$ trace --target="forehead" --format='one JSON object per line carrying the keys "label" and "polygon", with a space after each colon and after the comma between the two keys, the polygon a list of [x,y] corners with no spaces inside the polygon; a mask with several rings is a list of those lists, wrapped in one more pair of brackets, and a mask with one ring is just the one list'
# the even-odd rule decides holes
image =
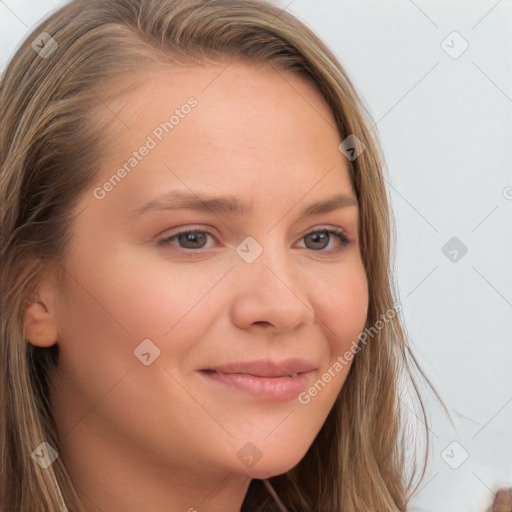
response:
{"label": "forehead", "polygon": [[[187,179],[182,184],[193,188],[202,184],[211,189],[236,188],[237,183],[248,190],[264,181],[270,189],[278,187],[297,193],[304,192],[304,187],[322,178],[322,186],[329,190],[335,184],[341,184],[346,192],[350,187],[347,162],[338,150],[340,138],[332,112],[316,88],[302,77],[267,66],[252,66],[234,61],[223,64],[173,69],[165,67],[137,75],[134,88],[118,96],[105,107],[112,117],[109,121],[107,152],[101,166],[102,179],[106,179],[133,158],[127,179],[141,191],[152,179],[177,181],[180,176]],[[152,148],[141,157],[133,154],[148,144]]]}
{"label": "forehead", "polygon": [[[249,133],[255,138],[255,128],[265,126],[275,129],[270,133],[265,131],[258,134],[260,141],[274,136],[277,129],[283,137],[297,136],[300,131],[315,139],[325,137],[325,131],[331,131],[337,137],[337,127],[331,112],[318,90],[308,81],[298,75],[276,69],[270,66],[253,65],[237,62],[229,62],[220,64],[211,64],[198,67],[175,67],[163,66],[118,79],[110,85],[105,86],[104,93],[114,97],[97,109],[101,117],[119,136],[123,132],[122,140],[116,137],[118,142],[136,143],[132,136],[139,137],[138,129],[151,134],[155,122],[161,123],[166,121],[192,97],[198,100],[198,108],[193,111],[194,129],[203,131],[196,135],[208,141],[219,142],[226,131],[235,128],[239,136],[230,144],[250,142],[242,138]],[[173,133],[175,139],[189,121]],[[211,129],[211,122],[215,122],[215,130]],[[120,90],[116,96],[112,89]],[[306,126],[297,121],[307,121]]]}

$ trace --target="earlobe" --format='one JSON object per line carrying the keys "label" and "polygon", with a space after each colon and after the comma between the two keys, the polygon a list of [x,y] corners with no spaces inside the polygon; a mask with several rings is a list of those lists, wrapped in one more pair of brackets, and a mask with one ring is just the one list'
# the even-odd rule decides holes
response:
{"label": "earlobe", "polygon": [[58,332],[55,319],[54,300],[52,293],[47,291],[45,294],[41,288],[37,294],[26,308],[24,318],[24,331],[26,339],[33,345],[41,347],[49,347],[57,343],[58,337]]}

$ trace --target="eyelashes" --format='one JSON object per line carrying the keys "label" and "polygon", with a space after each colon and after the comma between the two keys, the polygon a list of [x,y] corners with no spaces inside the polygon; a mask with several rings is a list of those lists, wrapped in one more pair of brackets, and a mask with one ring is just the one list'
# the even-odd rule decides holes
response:
{"label": "eyelashes", "polygon": [[[166,237],[158,241],[158,247],[174,246],[177,249],[186,252],[197,252],[210,249],[204,245],[209,237],[216,241],[216,237],[211,233],[205,230],[197,229],[187,229]],[[342,250],[351,243],[343,229],[335,228],[326,228],[314,230],[303,236],[300,240],[307,240],[315,245],[319,243],[320,247],[304,247],[315,252],[338,252]],[[338,247],[325,250],[330,246],[332,241],[338,241]],[[178,245],[184,242],[186,246]],[[328,245],[323,245],[326,241]]]}

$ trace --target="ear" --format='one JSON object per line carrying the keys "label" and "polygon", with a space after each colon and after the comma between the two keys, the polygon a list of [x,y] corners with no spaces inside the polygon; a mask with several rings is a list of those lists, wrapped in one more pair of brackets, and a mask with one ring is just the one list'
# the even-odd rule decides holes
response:
{"label": "ear", "polygon": [[36,292],[28,302],[27,300],[24,318],[24,331],[26,339],[33,345],[40,347],[49,347],[57,343],[58,337],[58,333],[55,312],[55,289],[49,279],[40,284]]}

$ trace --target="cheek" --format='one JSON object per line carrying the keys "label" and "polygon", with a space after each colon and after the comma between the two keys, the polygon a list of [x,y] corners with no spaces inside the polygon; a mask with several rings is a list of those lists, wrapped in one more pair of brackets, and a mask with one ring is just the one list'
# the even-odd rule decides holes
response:
{"label": "cheek", "polygon": [[211,323],[222,286],[214,288],[220,277],[228,272],[231,267],[218,265],[171,266],[168,261],[158,261],[151,265],[127,251],[113,252],[111,259],[100,258],[85,251],[67,263],[68,281],[58,300],[57,319],[59,332],[60,372],[68,384],[73,385],[75,393],[92,403],[129,371],[140,370],[141,364],[134,353],[145,339],[150,339],[156,347],[149,345],[154,350],[161,350],[155,366],[170,367],[180,366],[194,351],[195,342],[204,335]]}
{"label": "cheek", "polygon": [[362,263],[352,267],[342,274],[339,279],[331,279],[325,286],[325,293],[322,304],[318,306],[318,310],[323,312],[325,325],[325,330],[331,349],[331,356],[335,358],[345,352],[351,346],[353,342],[357,342],[358,336],[364,328],[367,316],[369,296],[366,274]]}
{"label": "cheek", "polygon": [[166,338],[172,330],[179,327],[193,317],[199,322],[204,316],[204,322],[208,320],[202,307],[206,298],[219,296],[223,287],[217,286],[224,276],[228,274],[233,265],[228,261],[219,261],[191,263],[174,263],[162,256],[151,260],[144,251],[131,251],[127,248],[116,261],[115,272],[103,277],[108,284],[108,291],[105,284],[98,283],[98,287],[106,294],[105,300],[112,304],[112,308],[123,321],[129,331],[137,338],[143,339],[152,336],[158,339]]}
{"label": "cheek", "polygon": [[223,274],[223,269],[200,266],[173,266],[164,261],[149,263],[129,256],[128,250],[123,254],[114,255],[110,260],[94,261],[94,254],[75,259],[69,265],[69,276],[68,285],[59,309],[62,328],[72,338],[81,332],[95,331],[95,337],[100,336],[114,335],[113,339],[131,337],[133,344],[136,340],[150,337],[161,338],[186,316],[192,312],[218,280],[218,276]]}
{"label": "cheek", "polygon": [[[173,386],[170,377],[164,370],[172,361],[181,361],[185,352],[191,350],[190,336],[171,336],[185,325],[191,333],[189,318],[204,292],[203,287],[193,286],[201,280],[185,272],[177,276],[156,267],[138,266],[122,258],[110,262],[105,259],[99,264],[93,255],[84,252],[83,257],[67,262],[68,279],[57,300],[57,319],[59,334],[59,348],[58,383],[65,392],[59,392],[62,430],[66,432],[83,423],[82,417],[91,418],[91,409],[104,418],[123,418],[130,415],[135,402],[139,408],[146,400],[149,392],[159,388],[161,394]],[[152,340],[162,352],[150,367],[144,366],[134,352],[146,338]],[[160,410],[156,404],[148,404],[146,408],[151,415]],[[140,411],[130,420],[135,422],[139,419]],[[200,318],[196,318],[196,327],[200,330]],[[169,342],[172,338],[172,355],[169,350]],[[155,351],[154,346],[149,345],[150,351]],[[103,404],[102,409],[95,406],[99,403]],[[119,392],[126,387],[127,393]],[[170,336],[163,338],[170,331]]]}
{"label": "cheek", "polygon": [[325,363],[307,389],[297,397],[301,407],[308,411],[309,418],[316,418],[315,426],[319,429],[332,407],[344,384],[355,357],[359,334],[363,331],[366,321],[368,309],[368,287],[366,275],[362,262],[357,261],[352,265],[348,265],[343,269],[338,269],[335,278],[331,275],[331,279],[323,281],[323,293],[316,295],[315,311],[326,337],[329,354],[325,359]]}
{"label": "cheek", "polygon": [[93,398],[98,396],[112,386],[113,381],[127,371],[133,355],[133,345],[136,339],[127,320],[117,306],[116,296],[119,290],[108,285],[101,274],[91,274],[87,272],[75,273],[69,268],[69,277],[65,290],[61,290],[56,304],[59,339],[59,368],[61,376],[78,386],[75,391]]}

